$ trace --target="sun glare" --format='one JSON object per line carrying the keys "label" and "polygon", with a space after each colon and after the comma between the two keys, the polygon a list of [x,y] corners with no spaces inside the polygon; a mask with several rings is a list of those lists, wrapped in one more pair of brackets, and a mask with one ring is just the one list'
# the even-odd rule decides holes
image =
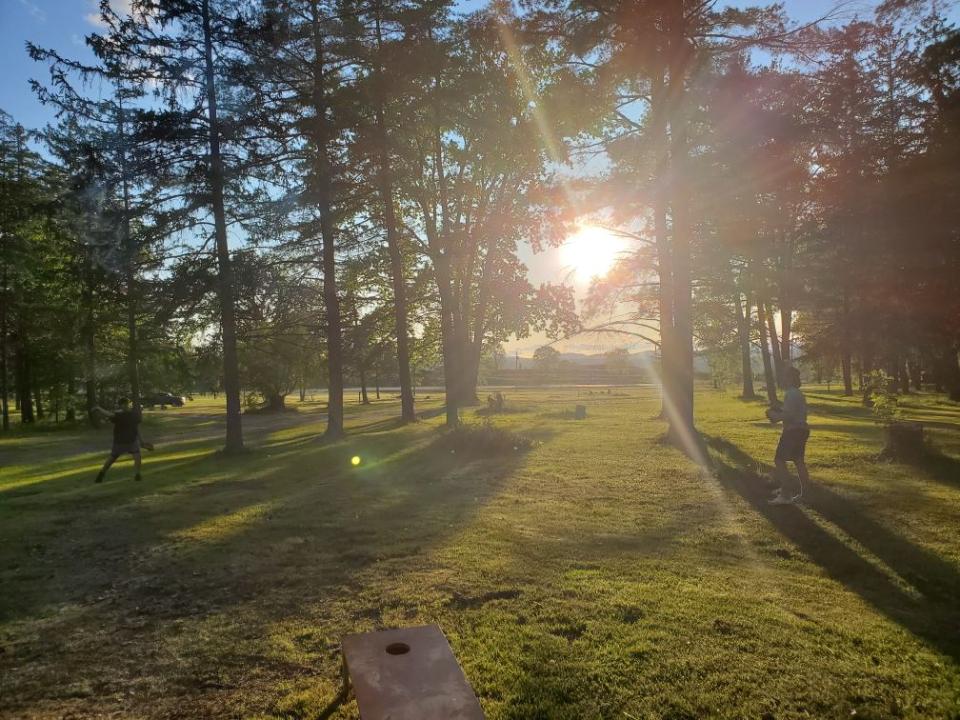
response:
{"label": "sun glare", "polygon": [[595,277],[606,275],[625,248],[625,242],[622,238],[601,227],[586,225],[580,228],[577,233],[569,237],[562,246],[561,255],[565,270],[573,271],[580,282],[588,282]]}

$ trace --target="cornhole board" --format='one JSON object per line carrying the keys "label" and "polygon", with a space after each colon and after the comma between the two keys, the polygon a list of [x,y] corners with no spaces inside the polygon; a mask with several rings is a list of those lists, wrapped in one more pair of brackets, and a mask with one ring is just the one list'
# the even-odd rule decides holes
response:
{"label": "cornhole board", "polygon": [[362,720],[484,720],[484,714],[445,637],[437,625],[422,626],[348,635],[342,641],[344,659]]}

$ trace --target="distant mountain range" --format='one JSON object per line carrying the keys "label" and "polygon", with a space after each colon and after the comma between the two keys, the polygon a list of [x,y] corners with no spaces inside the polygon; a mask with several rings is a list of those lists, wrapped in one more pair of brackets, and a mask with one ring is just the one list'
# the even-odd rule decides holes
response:
{"label": "distant mountain range", "polygon": [[[603,367],[606,363],[605,353],[597,353],[593,354],[574,352],[562,352],[559,356],[560,360],[576,366],[585,367]],[[507,356],[504,360],[502,365],[503,369],[536,369],[536,363],[532,356],[521,356]],[[657,362],[657,353],[651,349],[629,354],[629,359],[632,366],[641,369]],[[705,358],[696,355],[694,361],[696,372],[706,372],[709,368]]]}
{"label": "distant mountain range", "polygon": [[[604,353],[591,354],[575,352],[561,352],[558,360],[577,366],[592,367],[600,367],[606,365],[606,358]],[[517,369],[519,364],[519,369],[536,369],[536,362],[532,356],[521,356],[517,357],[506,357],[503,362],[505,369]],[[630,354],[630,362],[633,366],[641,368],[656,360],[656,353],[651,350]]]}

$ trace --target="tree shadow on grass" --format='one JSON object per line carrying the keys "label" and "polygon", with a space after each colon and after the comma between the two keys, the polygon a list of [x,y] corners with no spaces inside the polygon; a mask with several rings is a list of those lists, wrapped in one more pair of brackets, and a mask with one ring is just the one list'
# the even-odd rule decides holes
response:
{"label": "tree shadow on grass", "polygon": [[914,544],[873,519],[855,502],[817,483],[805,490],[804,506],[857,542],[917,592],[911,592],[880,567],[820,524],[801,506],[772,506],[768,504],[769,492],[757,469],[761,465],[745,451],[723,438],[704,436],[705,443],[713,450],[713,470],[722,486],[739,494],[757,512],[832,577],[895,622],[954,660],[960,660],[960,610],[956,605],[956,598],[960,593],[960,575],[952,565],[933,553]]}
{"label": "tree shadow on grass", "polygon": [[[353,426],[348,430],[351,435],[361,433],[381,432],[396,429],[410,424],[397,415],[361,425]],[[445,407],[440,407],[416,412],[417,421],[427,420],[441,415],[445,413]]]}
{"label": "tree shadow on grass", "polygon": [[[351,613],[318,632],[350,632],[382,621],[379,607],[368,607],[373,596],[363,585],[392,568],[401,573],[426,561],[432,549],[460,531],[524,461],[524,452],[468,461],[440,449],[433,433],[413,429],[353,437],[341,443],[307,446],[237,458],[208,457],[193,467],[191,483],[168,495],[161,492],[169,482],[158,479],[159,490],[116,509],[103,498],[95,521],[84,519],[66,536],[44,535],[59,546],[40,558],[20,557],[23,567],[14,589],[22,598],[4,603],[6,614],[26,623],[30,635],[6,638],[17,644],[17,653],[0,653],[0,671],[22,711],[58,695],[56,687],[93,687],[86,712],[102,710],[97,698],[124,694],[126,671],[135,654],[139,675],[156,678],[154,702],[190,702],[210,691],[190,674],[214,666],[228,687],[242,687],[249,680],[273,696],[279,682],[329,671],[327,658],[310,667],[265,651],[278,623],[325,614],[330,606]],[[172,667],[162,664],[150,649],[175,644],[202,632],[209,641]],[[348,463],[352,453],[363,458],[358,468]],[[46,517],[47,531],[60,518]],[[80,512],[64,506],[56,515]],[[35,574],[27,563],[40,564]]]}
{"label": "tree shadow on grass", "polygon": [[[26,473],[16,480],[0,487],[0,502],[12,501],[29,496],[71,493],[81,489],[88,490],[94,487],[94,480],[109,453],[105,450],[82,460],[75,456],[46,465],[41,469]],[[148,479],[157,474],[168,473],[173,469],[213,455],[215,451],[205,447],[209,444],[203,439],[183,441],[166,445],[162,453],[154,457],[144,451],[142,470],[144,477]],[[121,456],[111,468],[102,487],[109,488],[115,483],[129,481],[133,473],[133,463],[130,456]]]}
{"label": "tree shadow on grass", "polygon": [[932,480],[951,487],[960,488],[960,459],[944,453],[936,447],[928,447],[922,455],[905,461],[912,467],[922,472]]}

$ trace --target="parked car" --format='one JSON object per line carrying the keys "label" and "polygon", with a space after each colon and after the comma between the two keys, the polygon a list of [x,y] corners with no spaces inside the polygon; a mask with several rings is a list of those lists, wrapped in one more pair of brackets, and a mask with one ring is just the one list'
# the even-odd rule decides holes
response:
{"label": "parked car", "polygon": [[168,392],[154,392],[146,395],[143,399],[143,405],[150,408],[160,405],[162,409],[168,406],[179,407],[183,407],[185,403],[185,399],[181,396],[175,395]]}

